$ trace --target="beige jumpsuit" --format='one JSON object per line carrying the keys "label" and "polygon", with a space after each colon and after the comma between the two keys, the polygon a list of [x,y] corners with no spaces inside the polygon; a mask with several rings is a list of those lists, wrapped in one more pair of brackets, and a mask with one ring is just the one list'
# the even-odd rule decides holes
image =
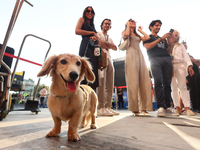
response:
{"label": "beige jumpsuit", "polygon": [[[151,90],[149,75],[144,58],[139,46],[140,40],[140,38],[135,36],[131,35],[131,42],[130,40],[131,45],[130,46],[126,52],[125,67],[125,72],[127,88],[128,100],[128,110],[133,111],[131,112],[136,112],[140,110],[152,110]],[[138,103],[139,104],[139,108],[138,105]],[[138,102],[139,99],[139,103]]]}

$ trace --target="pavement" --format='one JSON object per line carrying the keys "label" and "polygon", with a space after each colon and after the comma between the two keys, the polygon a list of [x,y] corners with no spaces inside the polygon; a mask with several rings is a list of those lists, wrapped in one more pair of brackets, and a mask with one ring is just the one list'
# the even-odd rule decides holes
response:
{"label": "pavement", "polygon": [[81,141],[75,142],[67,141],[67,137],[68,123],[63,122],[61,132],[59,137],[55,137],[45,138],[45,136],[53,127],[53,121],[48,108],[41,108],[41,112],[37,114],[27,111],[13,111],[9,113],[7,117],[0,122],[0,150],[71,150],[140,150],[200,150],[200,114],[193,116],[182,115],[178,117],[156,117],[157,112],[153,111],[149,112],[151,116],[149,117],[134,117],[131,112],[127,110],[117,110],[120,114],[119,116],[109,117],[99,117],[96,119],[99,129],[90,129],[89,126],[79,130],[79,134],[81,137]]}

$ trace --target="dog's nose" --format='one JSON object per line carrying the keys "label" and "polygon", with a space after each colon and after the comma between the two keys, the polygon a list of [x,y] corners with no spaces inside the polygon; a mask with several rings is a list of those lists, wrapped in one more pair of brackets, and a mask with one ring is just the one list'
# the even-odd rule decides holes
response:
{"label": "dog's nose", "polygon": [[70,77],[74,82],[78,77],[78,73],[74,71],[73,71],[71,72],[70,73]]}

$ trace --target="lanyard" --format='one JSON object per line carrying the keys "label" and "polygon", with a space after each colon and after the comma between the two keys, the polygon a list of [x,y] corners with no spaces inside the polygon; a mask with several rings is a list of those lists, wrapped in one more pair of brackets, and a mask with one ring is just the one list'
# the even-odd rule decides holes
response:
{"label": "lanyard", "polygon": [[103,34],[106,42],[108,42],[108,34],[107,36],[104,34]]}

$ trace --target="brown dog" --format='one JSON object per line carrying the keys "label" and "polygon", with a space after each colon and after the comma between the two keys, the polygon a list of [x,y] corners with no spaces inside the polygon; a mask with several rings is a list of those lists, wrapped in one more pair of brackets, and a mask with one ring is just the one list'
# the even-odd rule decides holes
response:
{"label": "brown dog", "polygon": [[68,140],[73,141],[77,141],[81,139],[78,133],[78,126],[85,127],[91,119],[91,129],[96,129],[97,128],[95,120],[95,116],[97,105],[97,97],[95,93],[89,86],[85,85],[80,85],[80,81],[84,80],[84,74],[87,80],[91,82],[95,81],[95,77],[91,69],[92,68],[89,62],[83,56],[82,58],[78,56],[70,54],[61,54],[57,56],[55,55],[47,59],[43,66],[42,70],[36,75],[39,77],[50,74],[52,78],[52,83],[50,89],[50,94],[47,103],[53,119],[54,121],[54,126],[52,130],[45,137],[56,136],[61,132],[61,121],[69,121],[68,136]]}

